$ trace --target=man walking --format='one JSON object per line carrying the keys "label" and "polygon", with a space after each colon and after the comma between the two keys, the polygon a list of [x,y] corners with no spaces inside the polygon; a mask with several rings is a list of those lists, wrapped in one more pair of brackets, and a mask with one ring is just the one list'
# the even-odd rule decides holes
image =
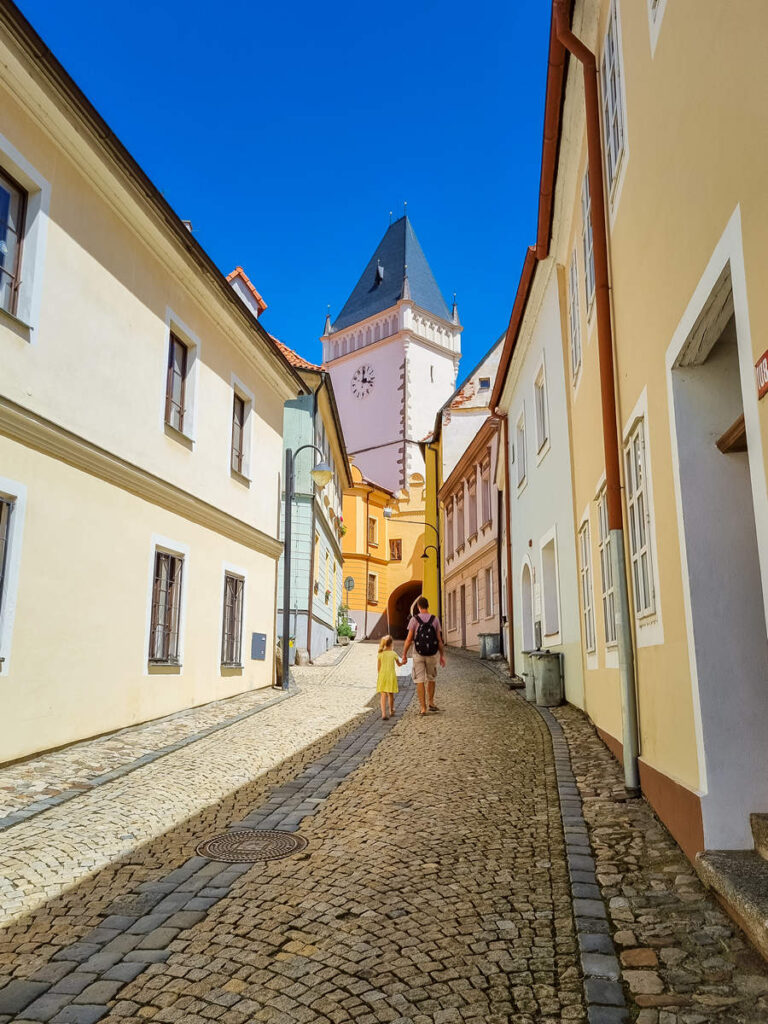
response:
{"label": "man walking", "polygon": [[408,624],[408,632],[403,651],[403,660],[407,660],[410,647],[414,645],[413,662],[413,676],[421,709],[421,715],[439,711],[434,701],[436,679],[438,664],[445,668],[444,645],[440,621],[429,612],[429,603],[427,597],[421,596],[416,603],[415,613]]}

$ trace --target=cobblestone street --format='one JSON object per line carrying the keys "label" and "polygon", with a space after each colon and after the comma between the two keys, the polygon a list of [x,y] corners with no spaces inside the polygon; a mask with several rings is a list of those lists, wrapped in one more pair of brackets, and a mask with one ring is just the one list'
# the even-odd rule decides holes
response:
{"label": "cobblestone street", "polygon": [[[27,879],[47,871],[54,891],[41,882],[34,900],[0,939],[0,1020],[86,1024],[95,1021],[341,1022],[419,1024],[585,1021],[606,1024],[637,1019],[642,1024],[757,1024],[768,1019],[768,970],[702,888],[692,869],[643,801],[625,801],[619,769],[580,712],[567,708],[541,713],[508,690],[497,674],[473,658],[451,655],[438,684],[439,713],[420,718],[407,685],[401,689],[394,721],[382,722],[372,704],[376,647],[357,644],[339,665],[297,672],[301,692],[4,831],[2,860]],[[307,847],[287,859],[251,864],[215,862],[195,854],[199,841],[242,828],[279,829],[307,839]],[[77,847],[66,886],[57,878],[67,821]],[[133,836],[115,847],[117,827]],[[87,871],[87,843],[97,850]]]}

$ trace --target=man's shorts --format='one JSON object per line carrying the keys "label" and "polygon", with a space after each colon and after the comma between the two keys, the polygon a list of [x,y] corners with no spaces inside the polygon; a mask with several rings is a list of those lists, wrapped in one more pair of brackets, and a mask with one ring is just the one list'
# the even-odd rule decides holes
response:
{"label": "man's shorts", "polygon": [[435,681],[439,663],[439,655],[424,656],[414,652],[413,655],[413,679],[415,683],[422,683],[431,681]]}

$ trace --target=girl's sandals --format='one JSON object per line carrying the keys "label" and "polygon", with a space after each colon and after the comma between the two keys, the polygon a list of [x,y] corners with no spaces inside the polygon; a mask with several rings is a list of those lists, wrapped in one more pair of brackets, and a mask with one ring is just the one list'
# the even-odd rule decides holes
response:
{"label": "girl's sandals", "polygon": [[421,711],[419,713],[421,717],[427,716],[428,712],[427,710],[419,710]]}
{"label": "girl's sandals", "polygon": [[433,705],[429,705],[428,711],[433,712],[439,712],[440,710],[437,706]]}

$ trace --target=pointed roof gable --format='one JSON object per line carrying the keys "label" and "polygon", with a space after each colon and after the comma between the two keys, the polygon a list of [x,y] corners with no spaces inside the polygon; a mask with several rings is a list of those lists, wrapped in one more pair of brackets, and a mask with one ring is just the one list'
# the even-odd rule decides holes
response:
{"label": "pointed roof gable", "polygon": [[333,325],[335,332],[392,307],[403,298],[404,284],[409,288],[411,300],[418,306],[446,320],[451,321],[451,314],[444,300],[407,215],[390,225]]}

